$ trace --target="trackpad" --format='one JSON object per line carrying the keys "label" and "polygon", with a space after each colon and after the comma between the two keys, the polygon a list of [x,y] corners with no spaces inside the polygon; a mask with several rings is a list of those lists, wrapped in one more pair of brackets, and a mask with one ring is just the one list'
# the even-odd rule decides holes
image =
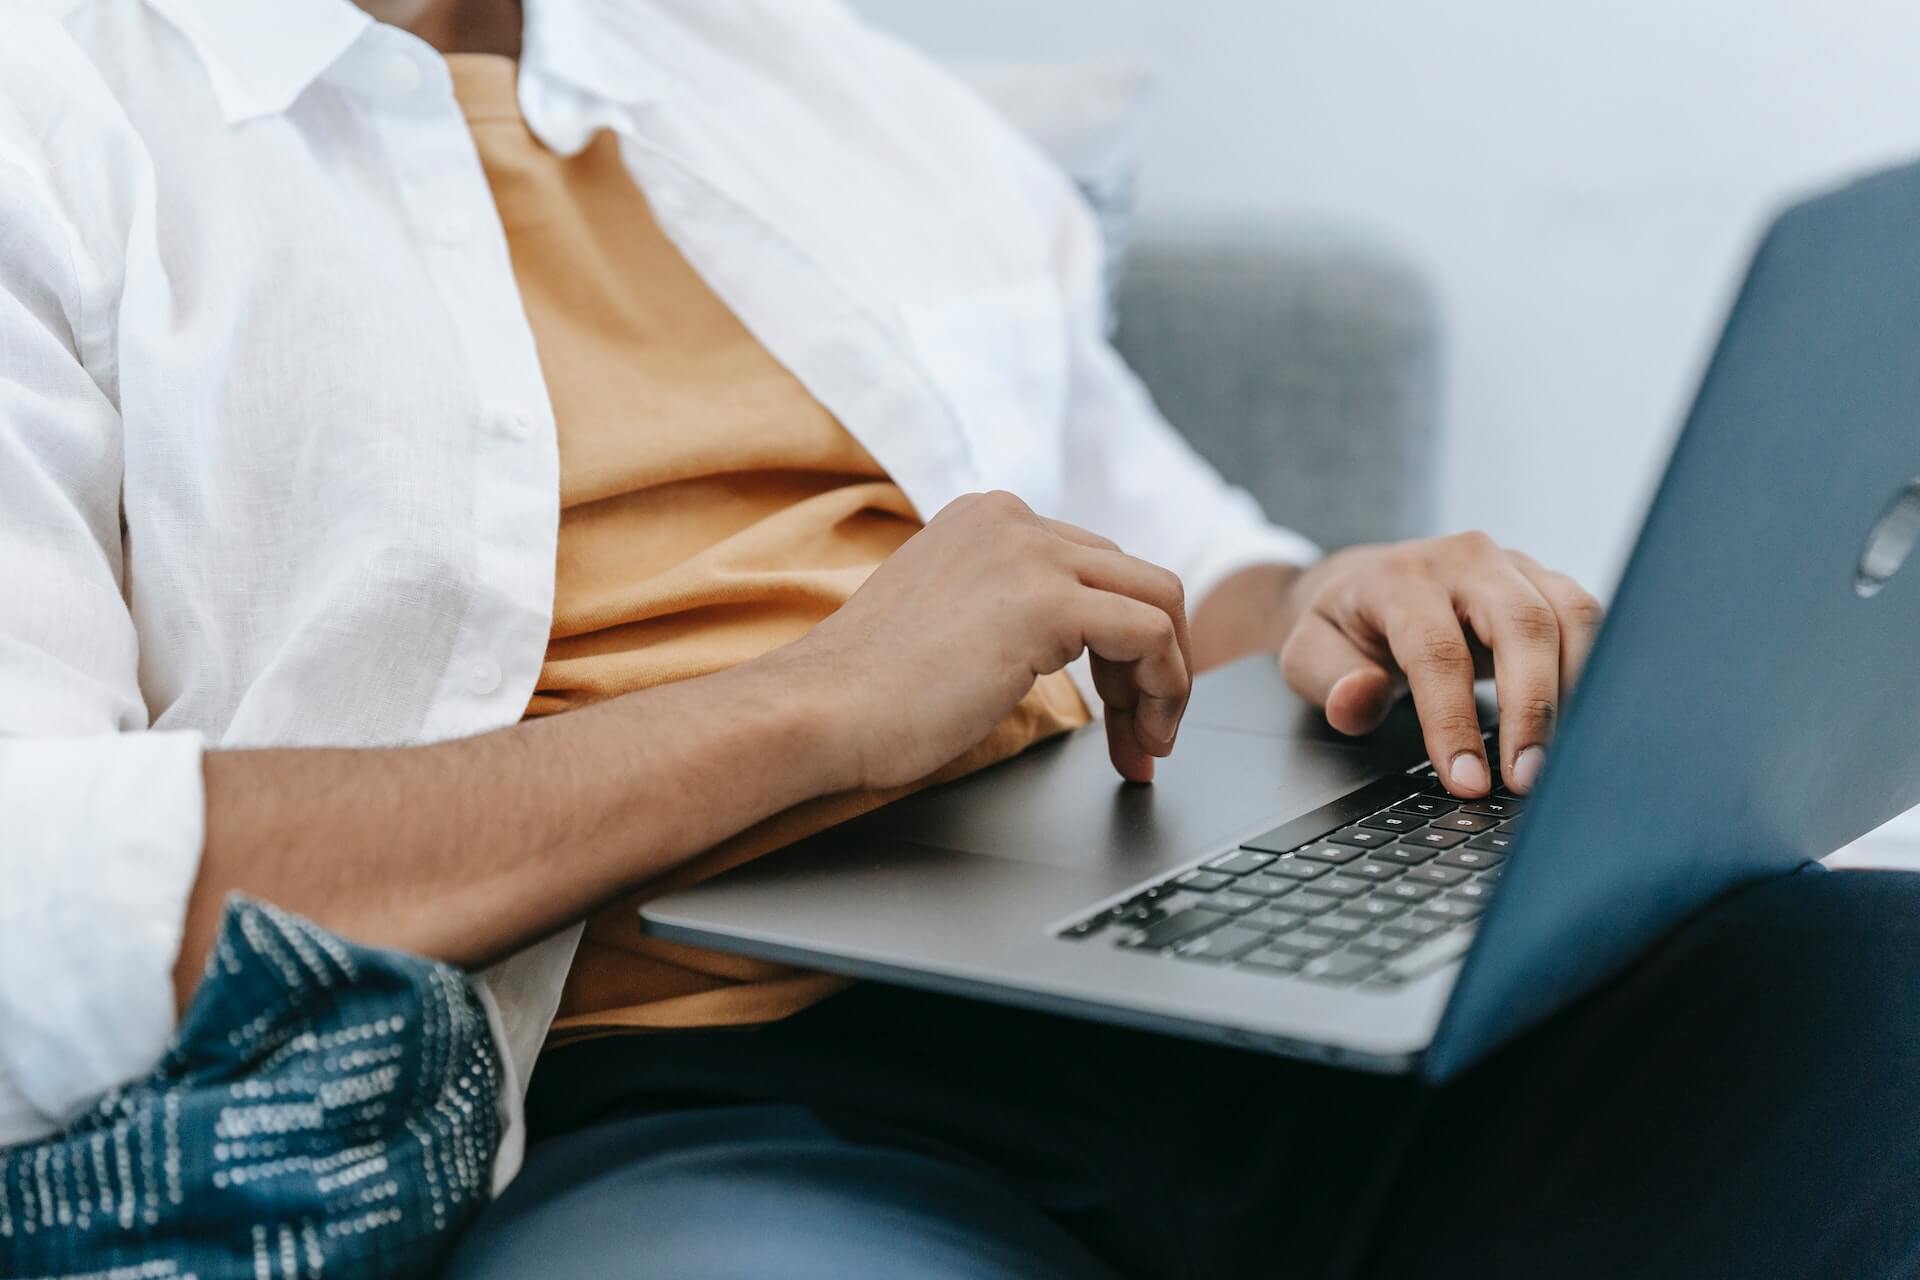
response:
{"label": "trackpad", "polygon": [[1218,728],[1187,723],[1172,758],[1159,761],[1155,784],[1139,785],[1122,782],[1109,761],[1103,726],[1095,723],[970,777],[905,799],[820,838],[829,842],[849,836],[915,843],[1021,861],[1061,866],[1137,864],[1144,869],[1191,858],[1215,846],[1225,847],[1339,797],[1372,778],[1411,762],[1406,749],[1343,747],[1281,735]]}

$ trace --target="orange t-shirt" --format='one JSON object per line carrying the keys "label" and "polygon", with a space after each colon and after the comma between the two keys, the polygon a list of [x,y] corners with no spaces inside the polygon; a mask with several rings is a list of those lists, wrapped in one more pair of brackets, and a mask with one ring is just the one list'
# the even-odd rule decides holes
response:
{"label": "orange t-shirt", "polygon": [[[748,331],[668,241],[620,158],[618,138],[604,131],[572,158],[552,154],[524,127],[515,96],[516,64],[502,57],[464,54],[447,59],[502,221],[556,418],[560,459],[561,517],[552,637],[528,716],[562,712],[620,694],[718,671],[795,640],[846,600],[873,569],[922,526],[911,505],[868,453]],[[752,1023],[790,1014],[842,985],[839,979],[646,938],[638,928],[638,902],[787,844],[914,789],[847,794],[805,803],[741,833],[589,920],[554,1026],[555,1036],[573,1037],[616,1030]],[[975,770],[1088,720],[1072,681],[1059,674],[1042,680],[991,736],[928,782]]]}

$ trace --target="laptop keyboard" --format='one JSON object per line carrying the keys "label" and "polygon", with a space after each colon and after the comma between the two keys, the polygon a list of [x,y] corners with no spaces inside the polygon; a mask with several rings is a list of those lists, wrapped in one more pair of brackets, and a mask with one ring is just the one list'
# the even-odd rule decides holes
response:
{"label": "laptop keyboard", "polygon": [[1500,786],[1484,800],[1462,800],[1449,794],[1431,767],[1380,781],[1140,891],[1059,931],[1064,939],[1100,941],[1189,963],[1231,966],[1241,971],[1389,991],[1462,956],[1496,885],[1526,802]]}

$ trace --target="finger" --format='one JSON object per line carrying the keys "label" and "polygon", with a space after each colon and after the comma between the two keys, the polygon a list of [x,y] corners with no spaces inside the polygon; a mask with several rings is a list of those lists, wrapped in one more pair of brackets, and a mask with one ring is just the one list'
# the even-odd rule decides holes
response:
{"label": "finger", "polygon": [[1138,783],[1151,783],[1155,775],[1155,757],[1141,745],[1133,711],[1108,706],[1104,716],[1105,729],[1109,747],[1110,760],[1118,773],[1128,781]]}
{"label": "finger", "polygon": [[[1184,674],[1192,671],[1191,645],[1183,585],[1174,573],[1111,549],[1088,544],[1071,558],[1070,565],[1084,586],[1137,601],[1162,611],[1171,622]],[[1177,701],[1166,700],[1148,691],[1137,707],[1138,725],[1146,739],[1171,749],[1185,705],[1185,687]]]}
{"label": "finger", "polygon": [[1157,725],[1146,722],[1142,713],[1148,705],[1171,704],[1171,717],[1176,726],[1190,690],[1190,675],[1170,616],[1161,608],[1115,593],[1089,589],[1077,594],[1071,607],[1079,641],[1094,654],[1095,687],[1107,709],[1109,744],[1114,763],[1124,776],[1143,782],[1151,777],[1151,767],[1141,770],[1142,758],[1169,754],[1173,739],[1161,736]]}
{"label": "finger", "polygon": [[1399,681],[1326,616],[1311,612],[1296,624],[1280,653],[1280,669],[1289,686],[1304,699],[1324,709],[1329,723],[1342,734],[1357,735],[1375,730],[1385,718],[1399,692]]}
{"label": "finger", "polygon": [[1063,539],[1086,546],[1112,551],[1120,551],[1119,546],[1113,541],[1098,534],[1067,522],[1041,516],[1042,523]]}
{"label": "finger", "polygon": [[1489,792],[1491,781],[1474,698],[1474,657],[1450,598],[1429,583],[1414,580],[1385,595],[1390,602],[1378,620],[1392,656],[1405,675],[1414,698],[1430,759],[1452,793],[1477,798]]}
{"label": "finger", "polygon": [[1560,678],[1563,699],[1569,695],[1579,679],[1605,616],[1605,607],[1571,577],[1545,568],[1526,554],[1509,552],[1514,565],[1552,606],[1559,618],[1561,635]]}
{"label": "finger", "polygon": [[1538,776],[1557,719],[1560,694],[1561,637],[1559,617],[1549,603],[1503,555],[1496,564],[1457,593],[1457,601],[1473,629],[1492,652],[1494,677],[1500,709],[1499,740],[1502,773],[1510,786],[1521,793],[1531,789]]}
{"label": "finger", "polygon": [[1111,761],[1118,772],[1130,781],[1151,782],[1155,774],[1154,759],[1159,752],[1149,741],[1149,735],[1140,725],[1138,710],[1142,697],[1134,673],[1135,663],[1112,660],[1090,652],[1090,667],[1095,688],[1104,708],[1103,717]]}

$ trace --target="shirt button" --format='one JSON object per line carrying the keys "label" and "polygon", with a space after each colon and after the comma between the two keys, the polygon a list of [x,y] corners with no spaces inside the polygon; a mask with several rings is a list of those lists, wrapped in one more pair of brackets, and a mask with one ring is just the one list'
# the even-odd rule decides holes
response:
{"label": "shirt button", "polygon": [[500,686],[502,675],[499,665],[488,659],[479,659],[472,664],[468,672],[468,686],[474,694],[483,696],[492,693]]}
{"label": "shirt button", "polygon": [[533,426],[532,418],[526,412],[502,412],[497,418],[498,429],[504,434],[515,440],[525,440],[532,434]]}
{"label": "shirt button", "polygon": [[437,215],[431,222],[431,231],[433,238],[443,245],[451,247],[464,242],[472,232],[472,220],[462,213],[450,211]]}
{"label": "shirt button", "polygon": [[395,95],[403,95],[417,91],[424,82],[424,71],[417,60],[404,54],[394,54],[384,60],[378,71],[377,83],[382,91]]}

